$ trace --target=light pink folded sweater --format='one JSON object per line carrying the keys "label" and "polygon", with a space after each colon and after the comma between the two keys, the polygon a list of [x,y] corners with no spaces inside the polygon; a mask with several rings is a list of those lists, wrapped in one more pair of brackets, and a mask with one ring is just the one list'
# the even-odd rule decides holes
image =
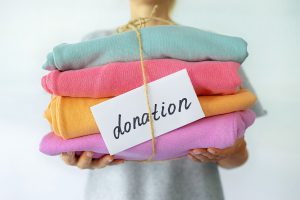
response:
{"label": "light pink folded sweater", "polygon": [[[42,85],[45,90],[50,93],[59,96],[83,97],[100,98],[117,96],[143,85],[140,63],[140,61],[135,61],[133,62],[120,62],[110,63],[102,66],[77,70],[73,70],[62,72],[55,70],[42,78]],[[148,82],[154,81],[183,69],[187,69],[189,75],[197,95],[230,94],[237,92],[241,82],[238,72],[240,64],[235,62],[203,61],[205,62],[189,62],[172,59],[158,59],[154,60],[148,60],[144,61],[147,70]]]}
{"label": "light pink folded sweater", "polygon": [[[195,148],[206,148],[210,147],[221,148],[225,148],[233,145],[236,140],[244,135],[245,130],[251,125],[252,125],[255,119],[255,113],[250,110],[246,110],[227,114],[210,117],[202,119],[170,132],[156,138],[156,154],[153,160],[166,160],[178,158],[187,155],[188,151]],[[83,151],[92,151],[97,153],[93,156],[97,158],[109,153],[100,133],[71,139],[65,140],[56,135],[53,132],[46,135],[42,140],[40,144],[40,151],[48,155],[58,155],[64,152],[75,152],[79,154]],[[151,139],[148,141],[121,152],[115,155],[115,159],[136,160],[146,160],[151,155],[152,147]]]}

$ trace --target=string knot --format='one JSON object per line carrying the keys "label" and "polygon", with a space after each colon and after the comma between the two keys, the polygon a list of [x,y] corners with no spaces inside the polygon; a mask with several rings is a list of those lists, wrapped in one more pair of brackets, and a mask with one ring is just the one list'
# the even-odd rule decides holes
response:
{"label": "string knot", "polygon": [[151,21],[158,21],[164,23],[168,25],[175,25],[175,23],[169,20],[163,19],[164,18],[155,17],[154,15],[158,7],[159,6],[155,5],[152,10],[150,17],[141,17],[131,20],[126,24],[117,28],[117,32],[119,33],[124,32],[131,30],[135,30],[136,31],[141,29],[142,28],[146,27],[146,24]]}

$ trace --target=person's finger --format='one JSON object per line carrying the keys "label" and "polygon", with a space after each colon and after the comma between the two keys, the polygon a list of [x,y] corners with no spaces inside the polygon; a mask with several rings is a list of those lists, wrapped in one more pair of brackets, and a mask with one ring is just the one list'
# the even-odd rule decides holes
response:
{"label": "person's finger", "polygon": [[189,152],[190,153],[195,156],[200,155],[206,156],[208,158],[212,160],[213,159],[218,160],[224,158],[224,156],[216,155],[212,154],[207,151],[207,149],[203,149],[204,148],[200,149],[194,149]]}
{"label": "person's finger", "polygon": [[91,164],[93,157],[93,152],[83,152],[79,159],[78,158],[77,167],[79,167],[81,169],[86,169],[91,168]]}
{"label": "person's finger", "polygon": [[222,157],[218,155],[214,155],[207,152],[208,153],[197,154],[193,154],[196,158],[201,156],[202,157],[207,158],[209,160],[218,160],[222,158]]}
{"label": "person's finger", "polygon": [[233,151],[234,149],[233,147],[229,147],[229,148],[222,149],[212,148],[208,148],[207,151],[213,155],[219,156],[222,157],[226,157],[230,155]]}
{"label": "person's finger", "polygon": [[218,158],[208,158],[207,156],[201,155],[193,155],[195,158],[201,160],[203,162],[215,162],[219,160]]}
{"label": "person's finger", "polygon": [[201,162],[201,160],[197,159],[193,156],[190,154],[186,155],[188,156],[188,158],[195,162]]}
{"label": "person's finger", "polygon": [[61,154],[61,157],[64,162],[68,165],[74,166],[75,164],[76,166],[77,160],[75,153],[76,152],[65,152]]}
{"label": "person's finger", "polygon": [[199,154],[203,152],[206,152],[207,150],[203,148],[196,148],[198,149],[193,149],[188,152],[194,154]]}
{"label": "person's finger", "polygon": [[92,167],[95,168],[103,168],[107,166],[109,164],[114,160],[113,156],[109,155],[105,155],[107,156],[103,156],[103,157],[93,161],[92,163]]}
{"label": "person's finger", "polygon": [[192,153],[193,155],[197,157],[199,155],[201,155],[207,157],[209,159],[217,159],[218,155],[215,155],[208,152],[206,150],[204,151],[193,150]]}
{"label": "person's finger", "polygon": [[125,161],[121,159],[117,159],[115,160],[114,160],[110,163],[108,164],[111,165],[116,165],[123,164]]}
{"label": "person's finger", "polygon": [[210,154],[211,155],[207,155],[207,150],[203,148],[197,148],[199,149],[194,149],[189,152],[191,154],[195,156],[196,155],[202,155],[207,157],[211,159],[212,159],[212,155]]}
{"label": "person's finger", "polygon": [[195,161],[202,162],[204,163],[213,161],[215,160],[212,160],[202,155],[197,155],[197,156],[192,154],[188,154],[189,158],[190,158]]}

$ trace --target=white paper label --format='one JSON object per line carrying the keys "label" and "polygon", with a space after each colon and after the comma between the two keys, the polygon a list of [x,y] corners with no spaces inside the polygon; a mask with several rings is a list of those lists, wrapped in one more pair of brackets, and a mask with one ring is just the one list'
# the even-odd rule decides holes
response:
{"label": "white paper label", "polygon": [[[105,143],[110,154],[112,155],[137,145],[151,139],[151,132],[147,109],[146,98],[144,92],[144,88],[143,86],[99,104],[90,108],[92,112]],[[159,136],[173,130],[183,126],[204,117],[204,114],[187,72],[185,69],[155,81],[148,84],[149,92],[149,97],[154,123],[155,137]]]}

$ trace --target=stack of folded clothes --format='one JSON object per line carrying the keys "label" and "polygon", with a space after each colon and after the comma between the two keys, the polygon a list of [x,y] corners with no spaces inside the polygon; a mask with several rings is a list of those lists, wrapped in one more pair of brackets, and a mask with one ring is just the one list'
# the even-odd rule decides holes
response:
{"label": "stack of folded clothes", "polygon": [[[189,27],[176,25],[162,26],[145,27],[140,30],[143,41],[143,51],[148,82],[154,81],[186,68],[205,115],[204,118],[167,133],[156,138],[156,154],[152,160],[165,160],[177,158],[187,155],[189,149],[210,147],[223,148],[231,146],[238,138],[243,137],[245,130],[255,121],[255,114],[249,108],[255,103],[256,98],[250,91],[240,88],[241,82],[238,72],[240,66],[247,56],[247,44],[242,38],[226,36]],[[93,151],[95,159],[109,153],[91,112],[90,107],[132,90],[143,85],[142,73],[139,59],[139,48],[134,30],[126,32],[73,44],[63,44],[56,46],[48,56],[43,68],[52,71],[42,78],[42,85],[45,90],[52,95],[51,101],[44,115],[51,125],[52,131],[43,138],[40,145],[40,151],[48,155],[57,155],[63,152],[75,152],[80,155],[82,151]],[[115,159],[136,160],[146,160],[151,154],[152,148],[150,140],[114,155]]]}

